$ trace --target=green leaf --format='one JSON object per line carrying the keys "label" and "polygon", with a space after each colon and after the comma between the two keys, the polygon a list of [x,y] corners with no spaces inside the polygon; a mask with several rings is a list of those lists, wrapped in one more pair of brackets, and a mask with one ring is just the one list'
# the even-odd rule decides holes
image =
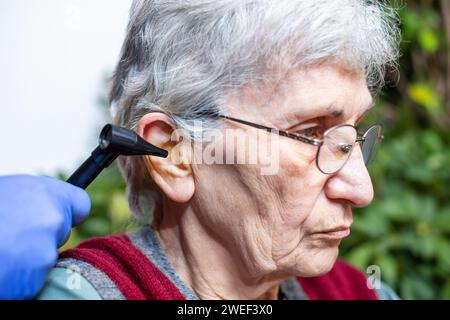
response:
{"label": "green leaf", "polygon": [[421,236],[420,238],[419,236],[417,243],[416,243],[418,251],[421,257],[427,260],[430,260],[433,256],[435,252],[436,237],[432,236]]}
{"label": "green leaf", "polygon": [[419,43],[424,50],[427,54],[435,54],[439,47],[439,39],[437,33],[429,29],[420,29],[418,35],[418,39]]}
{"label": "green leaf", "polygon": [[377,257],[376,262],[380,267],[382,280],[383,279],[385,279],[387,283],[392,284],[396,282],[398,274],[398,266],[397,262],[393,257],[388,254],[382,254]]}
{"label": "green leaf", "polygon": [[374,249],[373,245],[369,243],[370,244],[364,244],[359,246],[352,250],[346,255],[345,259],[350,263],[362,270],[365,270],[369,264],[369,262],[371,259],[374,253]]}
{"label": "green leaf", "polygon": [[131,216],[127,200],[123,192],[116,191],[112,193],[108,210],[110,217],[113,232],[118,232],[122,230],[130,221]]}
{"label": "green leaf", "polygon": [[420,277],[415,277],[407,276],[402,279],[401,284],[401,294],[402,298],[409,300],[416,299],[432,299],[436,296],[434,288],[428,283]]}
{"label": "green leaf", "polygon": [[445,284],[442,290],[441,297],[441,298],[446,300],[450,300],[450,279],[448,279]]}
{"label": "green leaf", "polygon": [[77,229],[77,228],[73,229],[72,230],[69,238],[66,242],[60,249],[59,247],[59,252],[62,252],[67,249],[75,247],[78,243],[82,241],[83,239],[80,235]]}
{"label": "green leaf", "polygon": [[421,136],[421,145],[423,149],[424,150],[430,155],[441,152],[445,147],[443,144],[442,138],[440,137],[438,133],[431,130],[425,130],[425,131],[421,133],[420,138]]}
{"label": "green leaf", "polygon": [[442,269],[446,270],[448,275],[449,273],[450,275],[450,244],[447,239],[443,238],[442,238],[437,241],[436,242],[435,247],[436,245],[436,255],[438,259],[438,263]]}
{"label": "green leaf", "polygon": [[445,207],[439,212],[433,222],[433,227],[443,232],[450,233],[450,207]]}
{"label": "green leaf", "polygon": [[411,221],[412,214],[408,207],[405,205],[405,201],[396,197],[388,197],[382,202],[377,210],[379,210],[379,213],[384,215],[392,221],[395,222],[406,222]]}
{"label": "green leaf", "polygon": [[389,226],[387,220],[378,212],[372,209],[365,212],[362,216],[358,216],[354,221],[353,229],[366,235],[373,238],[378,238],[386,234]]}
{"label": "green leaf", "polygon": [[110,224],[108,220],[106,218],[102,217],[90,217],[82,226],[82,232],[91,235],[106,235],[110,233],[111,231]]}
{"label": "green leaf", "polygon": [[423,83],[412,83],[408,88],[408,94],[411,99],[418,104],[424,107],[431,113],[435,113],[440,110],[441,105],[440,100],[436,92],[429,84]]}
{"label": "green leaf", "polygon": [[412,39],[415,35],[417,31],[420,27],[420,21],[421,21],[417,13],[413,11],[406,8],[405,10],[400,10],[403,26],[403,33],[404,39]]}

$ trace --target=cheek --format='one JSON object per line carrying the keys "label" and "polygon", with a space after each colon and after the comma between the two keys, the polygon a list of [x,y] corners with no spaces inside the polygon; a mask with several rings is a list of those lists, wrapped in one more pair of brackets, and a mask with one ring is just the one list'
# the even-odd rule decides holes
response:
{"label": "cheek", "polygon": [[293,143],[287,144],[282,144],[280,147],[280,170],[284,174],[291,176],[301,177],[316,166],[317,147],[300,142],[293,141]]}
{"label": "cheek", "polygon": [[315,162],[315,156],[310,148],[305,148],[304,154],[284,153],[291,156],[280,159],[280,171],[278,177],[278,184],[281,208],[280,215],[282,221],[287,227],[291,227],[297,229],[308,217],[313,210],[320,195],[324,187],[326,181],[325,176],[317,170]]}

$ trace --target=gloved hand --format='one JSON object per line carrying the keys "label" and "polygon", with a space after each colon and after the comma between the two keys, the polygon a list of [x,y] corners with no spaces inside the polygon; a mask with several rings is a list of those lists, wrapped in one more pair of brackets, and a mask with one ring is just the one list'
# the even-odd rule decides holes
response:
{"label": "gloved hand", "polygon": [[50,270],[56,262],[58,246],[62,244],[69,235],[72,227],[82,222],[90,211],[91,204],[88,194],[83,190],[62,181],[47,177],[21,176],[6,176],[0,178],[0,299],[31,299],[40,291]]}

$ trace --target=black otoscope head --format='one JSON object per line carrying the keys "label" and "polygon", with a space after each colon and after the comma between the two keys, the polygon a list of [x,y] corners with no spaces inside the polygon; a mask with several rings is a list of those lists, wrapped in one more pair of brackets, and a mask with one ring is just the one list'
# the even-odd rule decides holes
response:
{"label": "black otoscope head", "polygon": [[140,137],[134,132],[127,129],[108,124],[102,129],[99,139],[99,146],[102,150],[109,151],[122,155],[130,156],[133,155],[149,155],[162,157],[164,158],[168,156],[168,152],[149,143]]}
{"label": "black otoscope head", "polygon": [[149,143],[140,137],[134,131],[108,124],[102,129],[99,139],[99,146],[93,151],[91,155],[75,172],[67,181],[68,182],[83,189],[87,188],[92,181],[99,175],[101,171],[107,167],[120,155],[128,156],[143,155],[148,155],[166,158],[168,156],[168,152]]}

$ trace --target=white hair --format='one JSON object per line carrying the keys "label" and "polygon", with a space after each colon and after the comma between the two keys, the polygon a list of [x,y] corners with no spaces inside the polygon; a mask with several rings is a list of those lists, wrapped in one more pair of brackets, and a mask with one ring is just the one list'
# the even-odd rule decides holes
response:
{"label": "white hair", "polygon": [[[382,86],[386,66],[395,65],[398,57],[399,28],[396,12],[383,1],[356,0],[135,0],[130,11],[130,19],[120,59],[113,77],[110,101],[115,124],[134,130],[139,120],[144,114],[154,111],[161,111],[168,115],[179,127],[192,133],[191,120],[204,120],[204,129],[217,125],[212,115],[222,110],[225,90],[239,89],[242,85],[258,81],[272,81],[293,69],[332,59],[345,63],[349,68],[365,70],[368,86],[375,95]],[[141,215],[159,203],[160,196],[147,173],[141,157],[121,157],[119,161],[122,173],[127,183],[129,205],[136,215]]]}

